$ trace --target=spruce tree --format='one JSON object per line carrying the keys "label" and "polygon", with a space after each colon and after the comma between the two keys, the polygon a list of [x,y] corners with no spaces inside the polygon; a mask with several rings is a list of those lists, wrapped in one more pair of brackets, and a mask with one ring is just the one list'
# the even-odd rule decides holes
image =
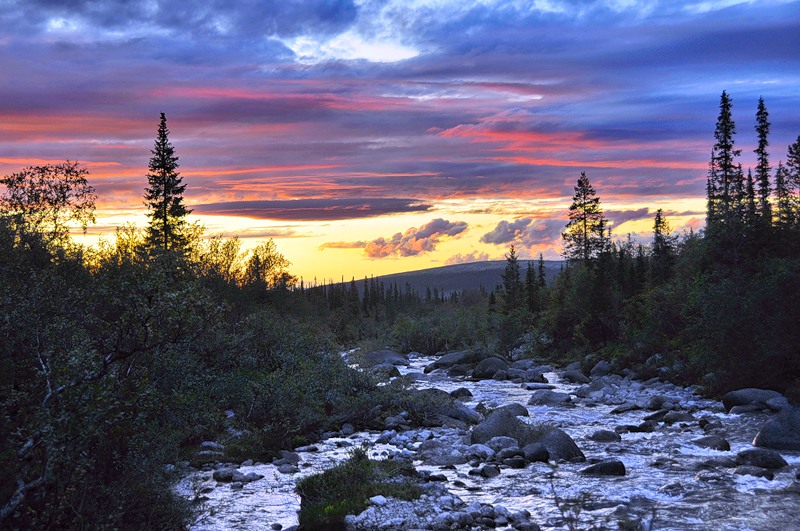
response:
{"label": "spruce tree", "polygon": [[676,239],[671,233],[671,227],[663,214],[663,210],[659,208],[656,213],[654,222],[652,246],[651,249],[651,271],[653,282],[662,282],[668,279],[671,274],[676,250]]}
{"label": "spruce tree", "polygon": [[540,251],[538,262],[538,283],[540,288],[546,287],[545,267],[543,255]]}
{"label": "spruce tree", "polygon": [[520,268],[515,248],[512,244],[506,258],[506,265],[502,276],[504,296],[504,313],[509,313],[521,306],[522,298],[522,284],[520,274]]}
{"label": "spruce tree", "polygon": [[757,226],[759,218],[759,206],[756,201],[755,185],[754,178],[750,169],[748,169],[745,192],[744,219],[746,227],[753,228]]}
{"label": "spruce tree", "polygon": [[735,124],[732,117],[732,102],[726,91],[722,91],[720,102],[720,109],[714,135],[715,143],[712,149],[707,185],[708,202],[707,211],[707,229],[713,231],[721,224],[732,224],[741,213],[742,200],[744,195],[743,176],[741,168],[736,162],[736,158],[741,154],[741,150],[735,149],[734,136],[736,132]]}
{"label": "spruce tree", "polygon": [[788,147],[787,159],[785,167],[786,175],[786,184],[790,200],[790,208],[793,210],[791,216],[795,224],[800,223],[800,135],[798,135],[796,141]]}
{"label": "spruce tree", "polygon": [[600,207],[600,201],[584,170],[581,175],[574,190],[573,202],[569,209],[569,222],[566,226],[567,230],[562,235],[564,243],[564,254],[567,259],[573,261],[587,261],[598,256],[605,251],[607,245],[606,230],[607,222]]}
{"label": "spruce tree", "polygon": [[782,230],[786,230],[792,227],[795,223],[795,211],[792,191],[788,171],[780,161],[776,170],[775,181],[775,197],[776,201],[775,210],[775,226]]}
{"label": "spruce tree", "polygon": [[755,180],[758,185],[758,197],[757,212],[763,226],[770,226],[772,222],[772,218],[771,205],[769,199],[771,194],[770,177],[771,168],[769,162],[767,148],[769,144],[768,139],[769,129],[771,124],[768,120],[768,113],[762,96],[758,102],[758,107],[756,115],[756,123],[755,128],[757,135],[757,147],[754,151],[757,157],[757,163],[755,173]]}
{"label": "spruce tree", "polygon": [[180,251],[185,247],[187,240],[184,230],[186,225],[186,216],[191,212],[183,203],[183,194],[186,187],[177,171],[179,166],[178,159],[174,152],[174,148],[169,140],[169,131],[166,124],[165,113],[161,113],[155,144],[148,167],[149,171],[147,175],[149,187],[145,189],[144,198],[149,211],[150,224],[147,229],[146,242],[151,249],[163,251]]}
{"label": "spruce tree", "polygon": [[537,291],[538,285],[536,279],[536,274],[532,262],[528,260],[527,265],[525,284],[528,310],[533,313],[537,308]]}

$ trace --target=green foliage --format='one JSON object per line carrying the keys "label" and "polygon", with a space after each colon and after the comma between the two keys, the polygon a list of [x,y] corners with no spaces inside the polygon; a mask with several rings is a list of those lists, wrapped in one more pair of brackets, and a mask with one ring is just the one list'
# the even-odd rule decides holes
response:
{"label": "green foliage", "polygon": [[369,497],[380,495],[406,500],[413,500],[421,495],[415,480],[416,472],[410,462],[399,460],[374,461],[368,458],[365,449],[354,449],[348,460],[321,473],[305,477],[298,482],[297,491],[301,497],[301,508],[299,514],[300,529],[326,530],[344,529],[344,517],[349,514],[358,514],[367,508]]}

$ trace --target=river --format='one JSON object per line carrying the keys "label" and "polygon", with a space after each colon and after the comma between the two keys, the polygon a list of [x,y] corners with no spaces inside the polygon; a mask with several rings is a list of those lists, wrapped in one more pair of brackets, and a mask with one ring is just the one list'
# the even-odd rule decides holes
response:
{"label": "river", "polygon": [[[614,458],[623,462],[627,472],[623,477],[593,477],[578,473],[587,463],[531,464],[522,469],[503,469],[499,476],[489,479],[469,474],[470,464],[440,467],[414,461],[418,469],[446,475],[448,489],[467,503],[474,501],[504,506],[513,511],[526,509],[543,529],[567,529],[564,516],[572,506],[573,526],[582,529],[591,527],[617,529],[620,521],[631,519],[644,528],[671,530],[757,530],[800,529],[800,490],[797,479],[800,453],[781,452],[790,466],[776,472],[773,480],[734,473],[732,468],[714,466],[710,461],[736,457],[736,453],[752,447],[751,441],[770,414],[727,415],[720,402],[702,398],[689,390],[665,383],[644,384],[626,379],[614,386],[612,395],[583,399],[574,396],[580,385],[562,382],[559,370],[544,375],[557,391],[573,394],[573,402],[555,406],[527,406],[532,392],[511,381],[473,381],[448,377],[443,370],[420,374],[433,358],[412,358],[410,367],[402,368],[404,373],[414,372],[416,388],[438,388],[448,392],[464,386],[474,395],[463,403],[471,407],[482,403],[490,408],[513,403],[523,404],[529,412],[528,422],[547,422],[568,432],[590,461]],[[239,467],[243,473],[253,472],[266,476],[261,480],[244,484],[240,491],[214,481],[210,472],[192,472],[180,483],[179,490],[187,496],[201,495],[204,500],[203,511],[191,529],[200,530],[242,529],[273,529],[274,523],[286,528],[297,524],[298,498],[293,489],[298,478],[326,469],[347,458],[351,447],[368,445],[370,456],[378,458],[401,452],[413,458],[420,439],[430,436],[454,438],[456,432],[448,428],[425,428],[403,433],[409,441],[400,446],[378,442],[381,432],[358,432],[348,437],[333,437],[315,444],[316,452],[302,452],[299,474],[281,474],[271,463]],[[622,433],[619,442],[595,442],[588,437],[597,430],[638,424],[653,411],[640,410],[612,413],[616,405],[626,402],[646,403],[653,396],[665,397],[699,420],[716,425],[730,445],[730,452],[702,448],[691,442],[707,434],[696,421],[661,424],[651,433]]]}

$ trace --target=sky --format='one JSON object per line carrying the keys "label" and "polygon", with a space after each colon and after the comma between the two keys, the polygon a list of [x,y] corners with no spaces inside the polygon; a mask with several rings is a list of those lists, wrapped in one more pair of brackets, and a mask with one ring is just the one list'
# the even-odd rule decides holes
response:
{"label": "sky", "polygon": [[165,113],[186,189],[185,201],[208,235],[239,236],[247,247],[271,237],[291,264],[290,272],[309,281],[377,275],[478,260],[502,259],[512,243],[522,258],[558,259],[573,189],[581,171],[587,171],[617,238],[650,239],[655,209],[662,208],[676,231],[703,228],[706,174],[721,91],[730,93],[743,167],[754,166],[756,104],[763,96],[771,117],[770,158],[775,166],[800,133],[800,2],[785,0],[506,0],[193,0],[0,0],[0,174],[7,175],[30,165],[71,160],[85,164],[98,195],[97,223],[85,241],[112,240],[115,228],[127,223],[148,224],[142,196],[160,112]]}

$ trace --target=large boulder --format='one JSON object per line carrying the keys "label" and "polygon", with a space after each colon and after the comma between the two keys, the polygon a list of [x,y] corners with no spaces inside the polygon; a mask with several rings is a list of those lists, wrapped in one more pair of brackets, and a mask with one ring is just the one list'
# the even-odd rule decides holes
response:
{"label": "large boulder", "polygon": [[611,374],[611,364],[606,360],[601,360],[591,369],[590,374],[591,378],[602,377]]}
{"label": "large boulder", "polygon": [[513,402],[496,409],[501,410],[505,410],[511,413],[516,416],[529,416],[529,413],[526,407],[518,403]]}
{"label": "large boulder", "polygon": [[758,467],[768,469],[780,469],[786,467],[787,463],[777,451],[764,448],[755,448],[742,451],[736,456],[736,465],[745,465]]}
{"label": "large boulder", "polygon": [[451,352],[443,355],[437,360],[425,367],[424,372],[429,373],[437,369],[447,369],[459,364],[464,364],[470,362],[474,355],[468,351],[457,351],[455,352]]}
{"label": "large boulder", "polygon": [[[565,432],[558,428],[551,428],[542,435],[533,440],[524,442],[526,445],[532,442],[540,442],[547,450],[551,460],[556,461],[562,460],[567,461],[577,460],[580,461],[585,461],[585,456],[570,436]],[[519,444],[523,445],[522,440]]]}
{"label": "large boulder", "polygon": [[561,377],[566,382],[581,384],[586,384],[590,382],[589,378],[584,375],[579,369],[569,369],[565,370]]}
{"label": "large boulder", "polygon": [[482,416],[451,396],[445,391],[434,388],[430,388],[412,392],[412,403],[418,407],[417,415],[425,417],[429,419],[437,419],[430,425],[442,425],[442,421],[441,417],[448,417],[469,424],[476,424],[482,420]]}
{"label": "large boulder", "polygon": [[506,371],[508,368],[508,364],[500,358],[496,357],[489,357],[480,361],[475,367],[472,372],[472,377],[479,379],[488,379],[493,377],[499,371]]}
{"label": "large boulder", "polygon": [[382,350],[372,351],[364,356],[361,365],[368,368],[383,364],[400,365],[406,366],[410,365],[409,359],[394,350],[384,349]]}
{"label": "large boulder", "polygon": [[564,405],[571,402],[571,398],[569,394],[548,390],[535,390],[528,402],[528,405]]}
{"label": "large boulder", "polygon": [[777,450],[800,451],[800,407],[796,406],[788,406],[767,421],[755,437],[753,444],[758,447],[769,448]]}
{"label": "large boulder", "polygon": [[768,402],[771,400],[784,398],[782,394],[776,391],[756,388],[746,388],[728,392],[723,396],[722,401],[726,411],[730,411],[734,406],[757,406],[763,409],[769,408]]}
{"label": "large boulder", "polygon": [[511,437],[519,441],[518,437],[524,433],[528,426],[510,411],[503,409],[499,409],[490,413],[484,420],[474,427],[470,435],[471,444],[484,443],[495,437],[502,436]]}

